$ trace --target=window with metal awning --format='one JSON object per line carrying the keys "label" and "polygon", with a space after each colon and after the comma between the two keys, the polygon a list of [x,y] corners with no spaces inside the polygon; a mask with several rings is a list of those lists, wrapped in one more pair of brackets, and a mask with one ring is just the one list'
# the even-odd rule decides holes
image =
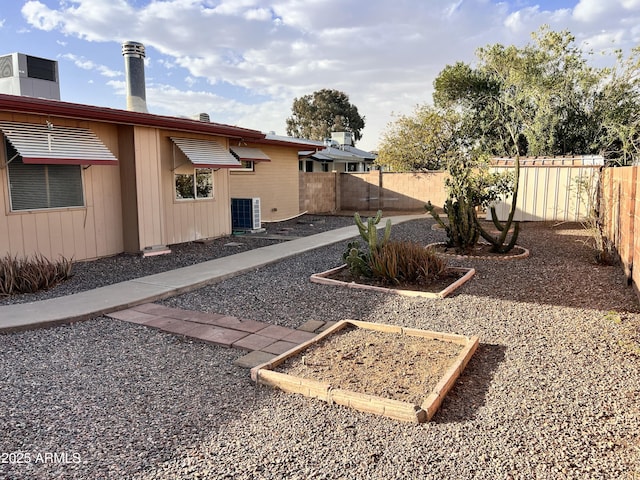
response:
{"label": "window with metal awning", "polygon": [[[117,165],[118,161],[116,157],[94,132],[86,128],[71,127],[55,125],[50,122],[40,124],[0,121],[0,128],[6,140],[10,143],[21,158],[23,164],[60,165]],[[7,158],[5,163],[10,163],[15,157]]]}
{"label": "window with metal awning", "polygon": [[270,162],[272,159],[261,150],[257,148],[236,146],[233,146],[229,148],[231,152],[239,161],[254,162]]}
{"label": "window with metal awning", "polygon": [[216,141],[190,138],[176,137],[169,137],[172,141],[191,163],[198,167],[215,169],[222,168],[237,168],[242,165],[232,154]]}

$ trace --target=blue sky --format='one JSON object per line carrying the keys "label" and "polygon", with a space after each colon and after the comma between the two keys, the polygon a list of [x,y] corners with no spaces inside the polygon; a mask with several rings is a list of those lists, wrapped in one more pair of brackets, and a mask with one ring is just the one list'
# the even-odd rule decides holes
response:
{"label": "blue sky", "polygon": [[62,100],[125,109],[124,64],[119,45],[126,40],[143,42],[147,49],[146,72],[148,109],[153,113],[188,117],[206,111],[213,121],[285,135],[285,119],[290,115],[293,99],[325,87],[344,91],[367,121],[359,148],[376,149],[380,135],[397,114],[410,114],[416,105],[431,101],[433,80],[445,65],[460,61],[473,62],[475,48],[495,43],[523,45],[530,40],[530,34],[545,23],[555,30],[569,29],[580,43],[594,50],[640,46],[640,0],[315,0],[5,0],[0,8],[0,54],[20,52],[59,61]]}

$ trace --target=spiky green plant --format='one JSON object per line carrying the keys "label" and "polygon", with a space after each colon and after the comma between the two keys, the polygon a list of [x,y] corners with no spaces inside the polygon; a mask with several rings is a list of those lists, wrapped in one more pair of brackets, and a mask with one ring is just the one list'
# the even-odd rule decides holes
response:
{"label": "spiky green plant", "polygon": [[72,273],[72,260],[62,257],[56,261],[52,261],[40,254],[29,257],[20,257],[8,255],[0,259],[0,295],[5,296],[26,293],[33,293],[42,290],[46,290],[71,277]]}
{"label": "spiky green plant", "polygon": [[415,242],[403,241],[397,242],[391,241],[371,254],[370,264],[373,276],[380,279],[386,283],[398,285],[403,284],[428,285],[438,278],[446,270],[447,262],[433,251]]}
{"label": "spiky green plant", "polygon": [[379,209],[375,217],[371,217],[363,221],[358,212],[354,213],[354,219],[359,231],[360,236],[364,242],[364,247],[358,241],[350,242],[347,247],[346,251],[343,255],[343,259],[347,265],[352,274],[358,276],[371,277],[372,273],[370,264],[371,260],[371,254],[384,246],[389,240],[391,233],[391,221],[387,220],[381,239],[376,226],[380,223],[382,216],[382,210]]}

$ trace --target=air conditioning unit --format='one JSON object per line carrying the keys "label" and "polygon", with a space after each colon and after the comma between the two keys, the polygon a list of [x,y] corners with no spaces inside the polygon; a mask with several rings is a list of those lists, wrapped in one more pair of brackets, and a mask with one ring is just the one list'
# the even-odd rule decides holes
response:
{"label": "air conditioning unit", "polygon": [[36,57],[16,52],[6,55],[0,56],[0,93],[53,99],[60,100],[60,88],[58,74],[58,61]]}
{"label": "air conditioning unit", "polygon": [[261,229],[261,215],[260,198],[231,198],[232,230],[257,230]]}

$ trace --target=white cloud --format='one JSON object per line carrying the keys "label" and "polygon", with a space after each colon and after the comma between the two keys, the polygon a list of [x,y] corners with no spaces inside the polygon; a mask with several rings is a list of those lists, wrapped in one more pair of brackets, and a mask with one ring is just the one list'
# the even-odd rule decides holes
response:
{"label": "white cloud", "polygon": [[[37,1],[28,1],[23,8],[23,14],[31,26],[91,41],[121,42],[125,40],[142,41],[156,58],[147,65],[165,67],[153,71],[154,86],[147,91],[147,104],[168,113],[194,109],[195,114],[207,104],[212,120],[283,133],[293,99],[321,88],[335,88],[345,92],[368,121],[360,147],[375,149],[380,133],[392,119],[391,112],[410,113],[416,104],[430,101],[433,80],[445,65],[459,61],[473,61],[476,48],[494,43],[523,45],[542,24],[549,24],[552,29],[573,31],[579,42],[586,42],[593,48],[608,47],[611,40],[623,47],[640,38],[640,0],[575,0],[575,8],[539,7],[535,1],[437,0],[422,2],[415,0],[353,0],[346,2],[335,0],[169,0],[140,1],[109,0],[73,0],[53,9]],[[210,92],[192,92],[192,80],[208,82]],[[188,88],[183,92],[167,84],[175,78]],[[245,92],[246,98],[238,98],[238,92]],[[95,63],[110,63],[101,59]]]}
{"label": "white cloud", "polygon": [[0,27],[1,29],[4,25],[6,20],[4,19],[0,19]]}
{"label": "white cloud", "polygon": [[79,68],[86,70],[93,71],[97,71],[100,75],[111,78],[118,77],[124,74],[120,71],[113,70],[108,67],[104,65],[97,64],[92,61],[76,55],[69,53],[61,56],[63,58],[71,61]]}

